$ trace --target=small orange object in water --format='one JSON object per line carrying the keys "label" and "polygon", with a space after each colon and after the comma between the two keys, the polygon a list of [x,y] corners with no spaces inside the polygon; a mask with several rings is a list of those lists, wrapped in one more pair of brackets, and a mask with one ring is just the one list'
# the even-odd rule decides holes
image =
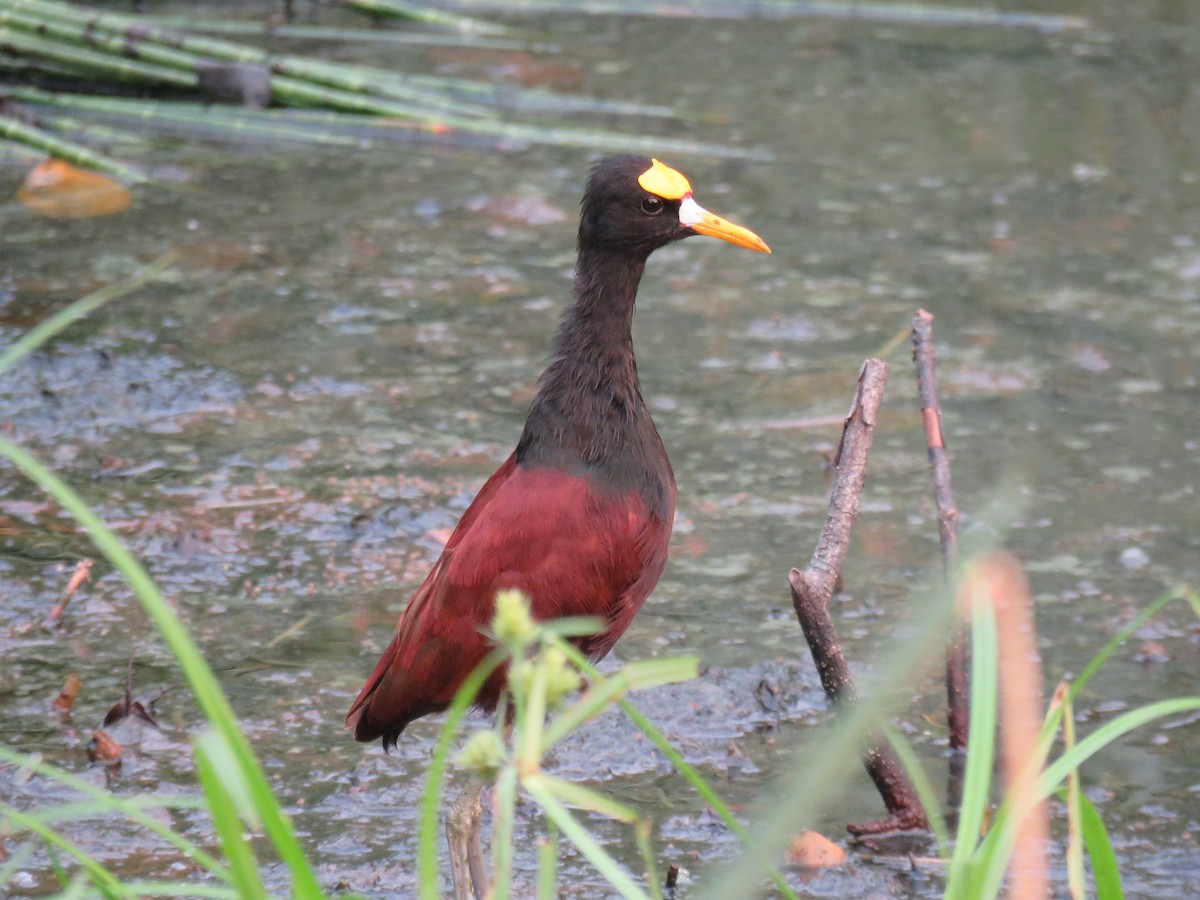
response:
{"label": "small orange object in water", "polygon": [[83,683],[76,673],[71,672],[68,676],[60,692],[53,705],[56,710],[63,712],[68,712],[72,709],[73,704],[83,688]]}
{"label": "small orange object in water", "polygon": [[846,853],[841,847],[816,831],[805,831],[794,837],[785,855],[789,864],[810,868],[840,865],[846,860]]}
{"label": "small orange object in water", "polygon": [[132,201],[131,193],[123,184],[101,173],[78,168],[62,160],[51,158],[40,163],[29,172],[16,197],[19,202],[37,214],[51,218],[88,218],[114,214],[127,208]]}

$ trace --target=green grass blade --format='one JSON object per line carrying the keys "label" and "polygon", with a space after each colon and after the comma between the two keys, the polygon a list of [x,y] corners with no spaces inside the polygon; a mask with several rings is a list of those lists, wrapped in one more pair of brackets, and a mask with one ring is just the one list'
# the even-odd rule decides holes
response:
{"label": "green grass blade", "polygon": [[557,900],[557,830],[551,821],[547,821],[546,825],[548,834],[539,838],[538,851],[538,900]]}
{"label": "green grass blade", "polygon": [[1073,700],[1084,688],[1095,674],[1119,647],[1133,635],[1147,621],[1173,600],[1187,595],[1190,589],[1184,584],[1172,588],[1162,594],[1143,609],[1097,652],[1071,683],[1069,697]]}
{"label": "green grass blade", "polygon": [[948,827],[942,811],[940,800],[925,769],[909,741],[890,724],[884,726],[883,731],[912,784],[925,811],[936,840],[940,858],[947,861],[950,857],[951,847]]}
{"label": "green grass blade", "polygon": [[1124,892],[1117,859],[1102,818],[1093,804],[1084,794],[1079,797],[1081,831],[1092,869],[1096,900],[1124,900]]}
{"label": "green grass blade", "polygon": [[500,774],[496,781],[495,792],[492,837],[493,853],[492,900],[508,900],[511,884],[513,863],[514,837],[513,823],[515,814],[516,790],[517,779],[515,770],[508,766]]}
{"label": "green grass blade", "polygon": [[265,830],[292,876],[291,894],[297,898],[319,898],[323,895],[307,857],[297,841],[289,821],[280,808],[229,703],[200,651],[145,569],[116,536],[72,489],[25,450],[0,437],[0,452],[49,495],[86,530],[98,548],[123,576],[160,632],[183,672],[199,705],[209,721],[225,738],[261,806],[258,811]]}
{"label": "green grass blade", "polygon": [[[685,779],[747,849],[752,848],[753,840],[750,833],[698,771],[690,765],[660,730],[656,727],[629,700],[621,699],[617,704],[630,720],[667,758],[676,771]],[[605,678],[576,647],[568,644],[563,648],[572,662],[591,679],[598,682]],[[790,888],[781,872],[767,860],[764,864],[766,872],[781,895],[789,900],[798,900],[798,895]]]}
{"label": "green grass blade", "polygon": [[[1047,798],[1057,790],[1070,772],[1078,768],[1092,756],[1122,736],[1158,718],[1200,709],[1200,696],[1161,701],[1125,713],[1090,734],[1047,766],[1039,778],[1032,802],[1039,802]],[[1006,865],[1011,855],[1016,833],[1015,822],[1018,818],[1007,808],[996,819],[986,845],[987,855],[982,854],[977,868],[982,873],[978,884],[980,897],[995,897],[1000,890]]]}
{"label": "green grass blade", "polygon": [[[205,808],[198,797],[159,797],[150,795],[122,798],[56,766],[0,746],[0,760],[13,764],[29,766],[34,772],[51,778],[91,798],[97,808],[121,815],[134,822],[166,841],[217,878],[229,882],[229,872],[221,862],[176,831],[145,812],[145,807],[160,808]],[[83,810],[73,809],[75,803],[40,812],[38,817],[44,821],[54,821],[61,817],[82,817]]]}
{"label": "green grass blade", "polygon": [[402,0],[341,0],[342,4],[350,8],[373,15],[404,19],[444,28],[450,28],[465,32],[487,35],[504,35],[508,31],[503,27],[477,18],[465,16],[429,6],[425,3],[409,2]]}
{"label": "green grass blade", "polygon": [[27,331],[0,355],[0,374],[36,350],[76,321],[94,311],[101,306],[135,290],[170,266],[178,256],[176,251],[170,250],[128,278],[100,289],[74,302]]}
{"label": "green grass blade", "polygon": [[972,658],[970,720],[963,796],[955,845],[947,878],[947,897],[970,897],[968,877],[971,862],[979,845],[985,815],[990,803],[990,793],[995,756],[998,674],[996,625],[993,611],[987,601],[974,603],[971,612]]}
{"label": "green grass blade", "polygon": [[459,689],[447,713],[429,764],[418,827],[418,872],[419,896],[424,900],[437,900],[440,896],[437,849],[439,820],[443,778],[451,745],[465,715],[487,679],[508,657],[504,647],[496,647],[470,674]]}
{"label": "green grass blade", "polygon": [[[692,680],[698,676],[699,660],[695,656],[656,660],[637,661],[626,664],[611,677],[600,675],[589,676],[592,682],[591,687],[570,706],[558,714],[545,728],[542,745],[544,753],[586,722],[602,712],[617,698],[630,691],[666,684]],[[567,653],[570,646],[562,641],[556,641],[557,645]]]}
{"label": "green grass blade", "polygon": [[141,183],[147,181],[146,177],[136,170],[76,143],[62,139],[45,131],[8,116],[0,116],[0,137],[35,149],[48,155],[63,159],[77,166],[105,172],[129,183]]}
{"label": "green grass blade", "polygon": [[1039,800],[1049,797],[1065,779],[1070,771],[1079,767],[1088,759],[1122,736],[1159,718],[1200,709],[1200,697],[1184,697],[1160,701],[1126,712],[1092,732],[1071,750],[1063,753],[1045,771],[1039,780]]}
{"label": "green grass blade", "polygon": [[[1066,856],[1069,890],[1074,900],[1084,900],[1087,894],[1085,877],[1082,826],[1081,795],[1079,772],[1076,768],[1068,774],[1064,797],[1066,805],[1068,825],[1068,843]],[[1062,718],[1062,727],[1064,751],[1069,753],[1076,745],[1073,709],[1068,689],[1063,700]]]}
{"label": "green grass blade", "polygon": [[39,836],[49,847],[58,849],[75,859],[80,865],[87,876],[98,889],[107,896],[132,899],[136,896],[124,886],[119,879],[92,856],[55,830],[44,824],[35,817],[10,806],[0,806],[0,815],[23,830],[27,830]]}
{"label": "green grass blade", "polygon": [[652,824],[649,820],[639,820],[635,825],[635,832],[636,842],[642,857],[645,868],[648,887],[652,900],[663,900],[662,892],[658,876],[656,863],[651,844]]}
{"label": "green grass blade", "polygon": [[536,777],[543,786],[568,806],[597,813],[615,821],[633,825],[639,821],[638,813],[633,809],[618,802],[605,795],[578,784],[544,773],[538,773]]}
{"label": "green grass blade", "polygon": [[627,900],[649,900],[648,896],[633,880],[629,875],[597,842],[587,829],[578,822],[542,782],[540,775],[533,775],[523,780],[523,785],[531,797],[539,804],[546,815],[562,833],[596,868],[612,888]]}
{"label": "green grass blade", "polygon": [[242,900],[265,900],[267,895],[258,873],[258,864],[250,845],[246,840],[239,809],[249,798],[238,801],[228,787],[229,776],[233,774],[244,791],[244,784],[226,764],[231,756],[229,748],[221,746],[220,736],[216,732],[208,731],[195,738],[195,760],[198,779],[206,795],[214,829],[228,862],[232,881]]}

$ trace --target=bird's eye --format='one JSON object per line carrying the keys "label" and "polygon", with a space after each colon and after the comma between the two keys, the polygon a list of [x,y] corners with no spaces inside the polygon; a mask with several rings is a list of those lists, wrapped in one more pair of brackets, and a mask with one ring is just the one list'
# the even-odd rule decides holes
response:
{"label": "bird's eye", "polygon": [[642,212],[647,215],[654,216],[661,214],[664,208],[664,202],[658,197],[651,196],[643,199],[641,205]]}

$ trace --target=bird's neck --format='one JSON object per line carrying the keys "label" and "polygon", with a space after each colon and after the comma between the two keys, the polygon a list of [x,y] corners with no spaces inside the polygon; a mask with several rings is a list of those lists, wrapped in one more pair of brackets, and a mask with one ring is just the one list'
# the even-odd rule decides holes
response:
{"label": "bird's neck", "polygon": [[564,314],[553,344],[553,360],[542,378],[541,391],[595,394],[606,399],[613,394],[638,393],[636,363],[632,341],[632,321],[637,291],[645,266],[645,258],[630,258],[620,254],[581,250],[576,268],[574,288],[575,302]]}
{"label": "bird's neck", "polygon": [[575,275],[575,303],[564,315],[553,345],[553,360],[540,379],[538,391],[517,450],[518,462],[525,465],[549,465],[590,470],[620,478],[629,470],[644,468],[649,457],[666,456],[640,393],[632,341],[632,320],[637,290],[645,265],[645,257],[630,257],[621,253],[581,249]]}

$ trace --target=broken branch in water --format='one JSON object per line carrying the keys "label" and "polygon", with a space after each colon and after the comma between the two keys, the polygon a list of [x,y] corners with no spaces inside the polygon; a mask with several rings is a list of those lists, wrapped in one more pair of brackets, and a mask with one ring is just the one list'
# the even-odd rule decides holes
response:
{"label": "broken branch in water", "polygon": [[[834,462],[836,477],[831,493],[826,521],[809,565],[803,572],[794,568],[789,575],[793,604],[829,701],[834,706],[852,702],[858,695],[850,671],[837,639],[828,608],[846,556],[863,489],[867,459],[888,373],[887,364],[869,358],[861,369],[854,401],[844,424],[842,438]],[[847,826],[853,834],[878,833],[891,830],[928,829],[928,822],[915,790],[883,736],[873,735],[863,755],[863,764],[884,801],[889,816],[882,820]]]}
{"label": "broken branch in water", "polygon": [[[937,511],[939,538],[945,574],[950,579],[957,561],[957,530],[958,512],[952,491],[950,469],[943,435],[932,336],[933,315],[924,310],[919,310],[913,320],[912,333],[913,359],[916,369],[920,406],[925,432]],[[951,638],[947,648],[946,669],[949,739],[951,748],[957,751],[966,748],[969,720],[969,703],[967,687],[967,652],[965,636],[960,627]]]}

